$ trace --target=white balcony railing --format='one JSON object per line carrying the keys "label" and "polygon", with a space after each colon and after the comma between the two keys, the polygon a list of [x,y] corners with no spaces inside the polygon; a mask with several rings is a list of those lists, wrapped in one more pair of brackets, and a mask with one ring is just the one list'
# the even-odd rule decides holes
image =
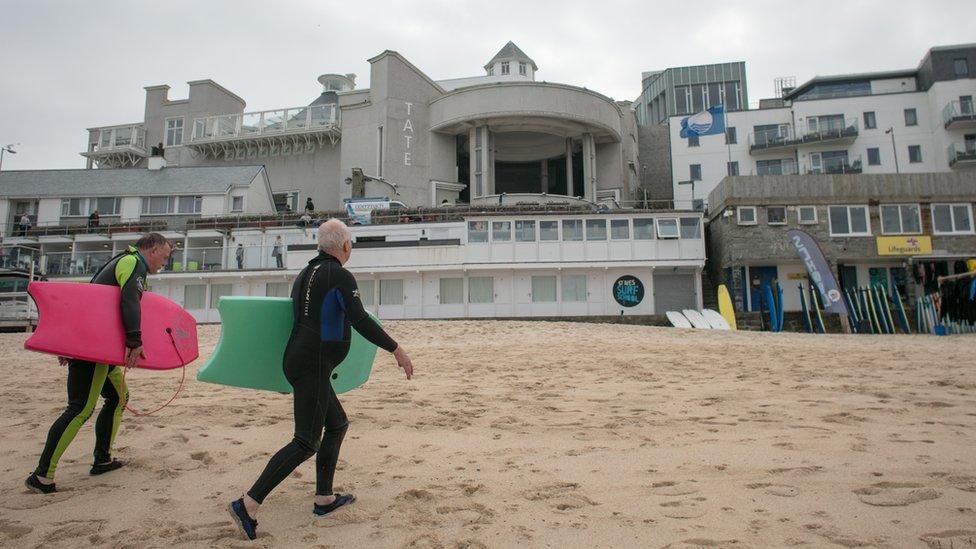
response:
{"label": "white balcony railing", "polygon": [[195,143],[299,133],[307,133],[328,130],[335,130],[339,128],[339,112],[335,104],[306,106],[247,113],[212,116],[194,119],[190,142]]}
{"label": "white balcony railing", "polygon": [[127,125],[98,128],[98,140],[90,152],[95,153],[101,153],[121,151],[126,151],[134,149],[138,151],[145,152],[145,128],[140,124]]}

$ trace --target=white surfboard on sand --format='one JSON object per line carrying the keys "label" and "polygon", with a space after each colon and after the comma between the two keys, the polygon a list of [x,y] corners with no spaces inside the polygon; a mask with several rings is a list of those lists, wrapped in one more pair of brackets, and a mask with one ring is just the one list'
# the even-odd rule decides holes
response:
{"label": "white surfboard on sand", "polygon": [[665,313],[669,320],[674,327],[683,328],[692,328],[692,324],[688,320],[681,312],[675,311],[669,311]]}
{"label": "white surfboard on sand", "polygon": [[710,329],[712,328],[699,311],[688,309],[681,311],[690,322],[695,329]]}
{"label": "white surfboard on sand", "polygon": [[730,326],[724,317],[716,311],[709,309],[704,309],[701,314],[713,329],[722,330],[731,330]]}

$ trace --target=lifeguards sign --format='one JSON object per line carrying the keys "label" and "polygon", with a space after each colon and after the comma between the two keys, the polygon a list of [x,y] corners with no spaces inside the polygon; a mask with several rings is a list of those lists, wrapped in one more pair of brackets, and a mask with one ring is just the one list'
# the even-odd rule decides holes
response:
{"label": "lifeguards sign", "polygon": [[877,237],[877,247],[878,255],[886,256],[897,255],[927,255],[932,253],[932,249],[931,236],[916,236]]}

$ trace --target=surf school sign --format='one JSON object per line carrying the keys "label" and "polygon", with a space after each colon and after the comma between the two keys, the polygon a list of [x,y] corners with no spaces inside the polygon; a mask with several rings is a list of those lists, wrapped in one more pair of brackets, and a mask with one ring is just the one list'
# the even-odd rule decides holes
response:
{"label": "surf school sign", "polygon": [[787,236],[796,249],[807,270],[811,284],[816,286],[825,304],[825,309],[830,312],[847,315],[849,314],[847,307],[835,278],[830,270],[822,251],[811,235],[801,230],[794,229],[787,232]]}
{"label": "surf school sign", "polygon": [[626,275],[617,279],[612,288],[614,298],[619,305],[626,307],[634,307],[642,302],[644,295],[644,287],[641,281],[637,278],[631,275]]}

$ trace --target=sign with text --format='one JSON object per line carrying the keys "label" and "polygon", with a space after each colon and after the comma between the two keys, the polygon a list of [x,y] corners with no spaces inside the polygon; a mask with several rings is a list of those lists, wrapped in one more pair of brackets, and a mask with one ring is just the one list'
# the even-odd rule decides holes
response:
{"label": "sign with text", "polygon": [[619,304],[625,307],[633,307],[641,303],[644,296],[644,287],[642,282],[637,278],[631,275],[626,275],[617,279],[614,284],[612,289],[614,298]]}
{"label": "sign with text", "polygon": [[930,236],[919,236],[877,237],[877,249],[878,255],[883,255],[887,256],[896,255],[927,255],[932,254],[932,244]]}

